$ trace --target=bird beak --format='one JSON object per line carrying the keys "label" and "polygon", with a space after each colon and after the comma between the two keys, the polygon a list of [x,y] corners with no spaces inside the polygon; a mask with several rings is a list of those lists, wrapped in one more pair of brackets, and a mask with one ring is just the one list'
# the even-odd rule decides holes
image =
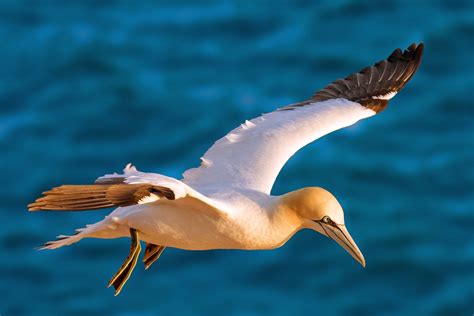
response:
{"label": "bird beak", "polygon": [[336,224],[332,225],[321,223],[321,225],[326,233],[328,237],[334,240],[341,246],[356,260],[365,268],[365,259],[363,255],[354,241],[350,235],[345,225]]}

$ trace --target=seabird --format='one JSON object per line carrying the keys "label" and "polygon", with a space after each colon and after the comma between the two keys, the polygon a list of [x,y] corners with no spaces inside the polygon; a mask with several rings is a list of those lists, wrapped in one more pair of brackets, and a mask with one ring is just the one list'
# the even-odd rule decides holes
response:
{"label": "seabird", "polygon": [[132,164],[127,165],[122,174],[108,174],[98,178],[93,185],[62,185],[46,192],[27,208],[31,211],[82,211],[115,207],[114,211],[101,221],[77,230],[72,236],[59,235],[57,240],[47,243],[39,249],[54,249],[75,243],[84,238],[106,238],[131,237],[131,249],[126,259],[109,283],[118,295],[136,265],[141,249],[140,241],[146,242],[143,263],[147,269],[156,261],[168,246],[188,250],[230,249],[274,249],[284,245],[298,230],[311,229],[334,240],[364,267],[365,261],[364,257],[345,226],[343,209],[335,197],[325,189],[318,187],[308,187],[279,196],[270,195],[274,181],[287,160],[302,147],[329,133],[381,112],[386,108],[390,100],[406,85],[419,67],[423,51],[423,43],[411,45],[405,50],[396,49],[388,58],[347,77],[333,82],[313,95],[309,100],[289,105],[245,122],[217,141],[202,157],[200,166],[186,171],[181,180],[154,173],[139,172]]}

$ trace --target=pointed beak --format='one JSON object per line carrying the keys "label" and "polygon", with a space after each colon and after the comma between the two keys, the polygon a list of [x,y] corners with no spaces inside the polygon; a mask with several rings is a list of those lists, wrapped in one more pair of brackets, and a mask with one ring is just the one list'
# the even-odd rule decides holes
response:
{"label": "pointed beak", "polygon": [[354,241],[350,235],[347,229],[344,225],[335,225],[321,224],[328,237],[334,240],[341,246],[356,260],[365,268],[365,259],[363,255]]}

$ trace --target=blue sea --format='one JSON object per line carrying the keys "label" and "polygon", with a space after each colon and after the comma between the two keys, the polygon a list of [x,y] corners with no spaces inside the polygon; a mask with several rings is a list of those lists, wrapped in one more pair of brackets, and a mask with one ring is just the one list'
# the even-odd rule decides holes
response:
{"label": "blue sea", "polygon": [[[397,315],[472,315],[474,311],[474,1],[359,1],[355,0],[323,1],[39,1],[2,0],[0,4],[0,213],[0,315]],[[272,193],[280,194],[306,186],[324,186],[336,195],[345,209],[346,224],[368,260],[365,270],[334,242],[311,231],[300,232],[283,247],[273,251],[218,251],[194,252],[170,249],[146,272],[139,264],[118,298],[105,286],[129,252],[129,240],[88,240],[54,251],[37,251],[33,249],[60,234],[71,234],[75,229],[102,219],[110,210],[75,213],[60,212],[28,213],[26,206],[47,189],[62,184],[85,184],[106,173],[120,172],[127,162],[133,162],[139,169],[179,177],[185,169],[199,165],[199,158],[214,141],[245,120],[285,105],[304,100],[325,85],[388,56],[393,49],[421,41],[425,43],[425,55],[418,73],[382,114],[330,135],[298,152],[280,173]]]}

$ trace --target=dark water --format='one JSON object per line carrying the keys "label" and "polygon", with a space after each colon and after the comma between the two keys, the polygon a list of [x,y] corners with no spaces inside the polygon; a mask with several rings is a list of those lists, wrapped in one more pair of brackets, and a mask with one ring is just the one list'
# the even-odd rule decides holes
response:
{"label": "dark water", "polygon": [[[470,315],[474,313],[474,107],[471,95],[474,88],[474,10],[473,1],[203,1],[197,2],[95,1],[2,1],[0,5],[0,165],[2,181],[0,212],[0,315],[25,315],[443,315]],[[393,100],[385,113],[333,134],[299,152],[283,170],[274,189],[275,195],[305,186],[318,185],[332,190],[345,208],[347,225],[367,258],[367,269],[362,268],[332,241],[310,232],[301,232],[284,247],[275,251],[226,251],[190,252],[168,249],[158,263],[146,272],[139,266],[118,299],[105,286],[128,252],[128,240],[85,240],[76,245],[51,252],[37,252],[32,249],[55,236],[101,219],[107,212],[71,213],[28,213],[25,206],[45,189],[64,183],[87,183],[102,174],[120,170],[130,161],[142,169],[178,177],[185,169],[197,165],[201,154],[218,138],[242,121],[291,102],[303,100],[329,82],[386,57],[396,47],[405,47],[415,40],[426,42],[425,60],[412,82]]]}

